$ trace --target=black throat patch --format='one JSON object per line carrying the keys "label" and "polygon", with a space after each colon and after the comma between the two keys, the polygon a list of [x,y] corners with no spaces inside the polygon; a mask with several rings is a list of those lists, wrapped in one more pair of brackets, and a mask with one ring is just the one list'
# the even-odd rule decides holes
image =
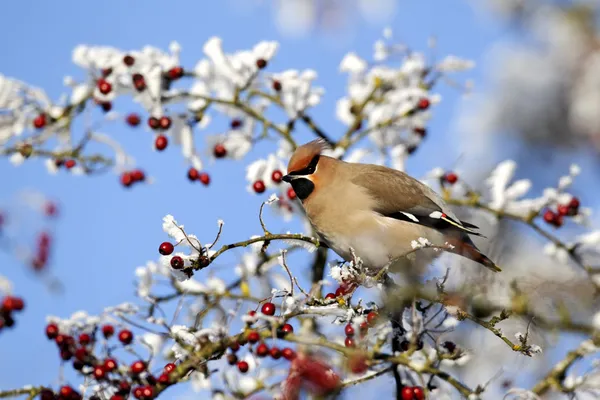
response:
{"label": "black throat patch", "polygon": [[297,178],[290,182],[296,194],[301,200],[305,200],[314,190],[315,187],[313,182],[308,179],[304,178]]}

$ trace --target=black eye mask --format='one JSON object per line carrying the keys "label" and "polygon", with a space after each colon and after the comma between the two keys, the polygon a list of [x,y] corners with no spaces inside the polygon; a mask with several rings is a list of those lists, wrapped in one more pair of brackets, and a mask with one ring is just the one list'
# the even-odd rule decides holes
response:
{"label": "black eye mask", "polygon": [[313,191],[315,187],[313,182],[308,179],[304,178],[297,178],[292,181],[291,184],[296,194],[301,200],[305,200]]}
{"label": "black eye mask", "polygon": [[314,173],[316,169],[320,157],[321,156],[318,155],[314,156],[310,163],[309,162],[308,166],[300,170],[299,170],[289,173],[289,175],[310,175]]}

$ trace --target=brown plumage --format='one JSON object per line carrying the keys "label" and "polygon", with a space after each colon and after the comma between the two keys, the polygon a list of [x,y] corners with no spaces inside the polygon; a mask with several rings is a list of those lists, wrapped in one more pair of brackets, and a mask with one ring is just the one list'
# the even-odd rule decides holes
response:
{"label": "brown plumage", "polygon": [[[347,261],[352,258],[351,249],[371,268],[380,268],[412,251],[411,242],[422,237],[427,239],[435,246],[454,245],[450,251],[475,261],[494,271],[500,270],[491,260],[480,252],[469,238],[469,234],[478,235],[473,225],[461,222],[435,192],[417,180],[400,171],[377,165],[352,163],[321,155],[326,144],[319,140],[298,147],[290,160],[285,181],[291,183],[302,203],[310,222],[326,244]],[[416,257],[425,250],[420,250],[410,255]],[[429,260],[436,256],[430,253]]]}

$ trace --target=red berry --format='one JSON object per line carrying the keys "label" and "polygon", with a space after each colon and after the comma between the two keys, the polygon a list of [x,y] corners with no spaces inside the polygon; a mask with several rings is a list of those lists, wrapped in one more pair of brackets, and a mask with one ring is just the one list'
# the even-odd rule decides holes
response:
{"label": "red berry", "polygon": [[176,369],[176,365],[173,363],[169,363],[165,365],[164,370],[166,373],[170,373]]}
{"label": "red berry", "polygon": [[282,180],[283,175],[281,171],[280,170],[277,170],[273,171],[271,176],[272,180],[276,183],[280,183]]}
{"label": "red berry", "polygon": [[112,103],[110,102],[100,102],[99,104],[104,112],[108,112],[112,110]]}
{"label": "red berry", "polygon": [[273,90],[277,91],[277,92],[281,91],[282,87],[282,85],[280,81],[275,80],[272,82],[272,86]]}
{"label": "red berry", "polygon": [[348,365],[352,373],[359,374],[364,372],[368,369],[368,365],[366,361],[366,357],[364,355],[360,354],[355,354],[348,359]]}
{"label": "red berry", "polygon": [[543,215],[544,221],[550,224],[553,224],[556,217],[556,215],[553,211],[549,210],[546,210]]}
{"label": "red berry", "polygon": [[263,193],[266,189],[265,183],[261,180],[257,180],[253,185],[253,190],[257,193]]}
{"label": "red berry", "polygon": [[195,181],[195,180],[199,179],[199,171],[196,169],[192,167],[188,170],[187,176],[190,181]]}
{"label": "red berry", "polygon": [[86,348],[82,347],[81,347],[77,349],[76,350],[74,354],[75,358],[81,361],[84,361],[87,357],[89,353],[88,352]]}
{"label": "red berry", "polygon": [[355,347],[356,345],[356,344],[355,340],[351,337],[346,337],[345,342],[345,346],[351,348]]}
{"label": "red berry", "polygon": [[345,326],[345,330],[344,330],[347,337],[350,337],[354,336],[355,332],[353,325],[350,323],[349,323]]}
{"label": "red berry", "polygon": [[66,168],[69,169],[73,168],[76,164],[76,161],[72,159],[68,159],[70,160],[66,160],[64,165],[65,165]]}
{"label": "red berry", "polygon": [[158,151],[162,151],[167,147],[168,143],[168,139],[167,137],[163,135],[160,135],[156,137],[155,142],[155,147]]}
{"label": "red berry", "polygon": [[59,334],[55,336],[55,343],[58,345],[56,346],[62,347],[67,346],[67,335],[61,334]]}
{"label": "red berry", "polygon": [[139,374],[145,370],[146,368],[146,364],[142,361],[138,360],[131,364],[130,369],[133,374]]}
{"label": "red berry", "polygon": [[59,395],[67,399],[71,397],[75,392],[73,388],[65,385],[66,386],[62,386],[59,391]]}
{"label": "red berry", "polygon": [[135,398],[137,399],[141,399],[143,396],[143,387],[136,387],[133,392]]}
{"label": "red berry", "polygon": [[160,126],[160,122],[158,118],[154,117],[150,117],[148,120],[148,125],[151,129],[155,130],[159,128]]}
{"label": "red berry", "polygon": [[67,349],[64,349],[60,351],[60,356],[62,360],[66,361],[70,360],[73,356],[73,353]]}
{"label": "red berry", "polygon": [[295,200],[297,196],[293,188],[291,187],[290,187],[287,192],[287,195],[290,200]]}
{"label": "red berry", "polygon": [[22,299],[18,297],[10,296],[6,296],[3,300],[2,304],[2,308],[3,310],[8,312],[15,311],[21,311],[24,307],[24,303]]}
{"label": "red berry", "polygon": [[102,326],[102,332],[104,336],[104,337],[108,339],[110,337],[114,334],[114,327],[111,325],[107,324],[107,325]]}
{"label": "red berry", "polygon": [[260,339],[260,334],[256,331],[251,331],[250,333],[249,331],[248,338],[247,336],[249,342],[253,344],[253,343],[257,343]]}
{"label": "red berry", "polygon": [[170,379],[169,380],[169,375],[166,373],[164,373],[160,375],[158,379],[158,382],[165,385],[169,383]]}
{"label": "red berry", "polygon": [[184,74],[184,70],[181,66],[177,66],[172,68],[167,72],[168,77],[172,80],[175,80],[181,78]]}
{"label": "red berry", "polygon": [[227,152],[227,151],[224,145],[222,144],[216,144],[213,151],[215,157],[218,158],[222,158],[226,156]]}
{"label": "red berry", "polygon": [[452,184],[456,183],[458,179],[458,175],[453,172],[449,172],[444,175],[444,180],[449,183]]}
{"label": "red berry", "polygon": [[240,345],[237,341],[230,344],[229,347],[233,352],[235,352],[239,351],[240,347]]}
{"label": "red berry", "polygon": [[174,269],[178,270],[183,268],[184,266],[184,260],[179,256],[175,256],[171,258],[170,263],[171,267]]}
{"label": "red berry", "polygon": [[284,335],[293,333],[294,330],[292,325],[288,323],[285,323],[280,329],[281,331]]}
{"label": "red berry", "polygon": [[91,337],[90,335],[86,333],[82,333],[79,337],[79,343],[84,346],[90,344],[91,342]]}
{"label": "red berry", "polygon": [[112,88],[112,86],[109,82],[104,79],[99,79],[97,82],[97,86],[100,92],[105,95],[111,92]]}
{"label": "red berry", "polygon": [[132,179],[137,182],[141,182],[145,180],[145,174],[142,170],[138,169],[137,169],[131,172],[131,174]]}
{"label": "red berry", "polygon": [[256,61],[256,65],[258,69],[263,69],[267,66],[267,62],[266,60],[261,58]]}
{"label": "red berry", "polygon": [[142,390],[142,396],[146,399],[152,399],[153,397],[154,391],[153,387],[148,385],[149,386],[144,386]]}
{"label": "red berry", "polygon": [[413,387],[409,386],[406,386],[402,388],[401,395],[402,400],[413,400],[414,396]]}
{"label": "red berry", "polygon": [[141,121],[141,119],[139,115],[135,113],[130,113],[126,118],[126,120],[127,124],[133,127],[135,127],[139,125]]}
{"label": "red berry", "polygon": [[570,201],[569,203],[569,207],[576,210],[580,207],[580,202],[578,198],[577,197],[573,197]]}
{"label": "red berry", "polygon": [[55,400],[55,395],[51,390],[47,389],[43,389],[40,393],[40,400]]}
{"label": "red berry", "polygon": [[105,78],[112,74],[113,70],[112,68],[105,68],[101,70],[101,75]]}
{"label": "red berry", "polygon": [[137,91],[141,92],[145,90],[146,88],[146,83],[144,77],[140,74],[138,73],[133,75],[133,84]]}
{"label": "red berry", "polygon": [[272,347],[270,350],[270,356],[274,359],[276,360],[280,358],[281,356],[281,351],[276,347]]}
{"label": "red berry", "polygon": [[119,383],[119,390],[118,388],[119,393],[124,394],[126,394],[125,395],[129,393],[131,389],[131,386],[129,382],[125,380],[124,380]]}
{"label": "red berry", "polygon": [[268,303],[264,303],[261,308],[261,312],[266,315],[273,316],[275,313],[276,308],[274,304],[270,302],[266,302]]}
{"label": "red berry", "polygon": [[118,338],[120,342],[126,345],[130,344],[133,340],[133,334],[130,330],[124,329],[126,330],[121,330],[118,335]]}
{"label": "red berry", "polygon": [[123,61],[125,65],[129,66],[129,67],[134,65],[135,61],[135,59],[133,56],[129,55],[125,55],[123,58]]}
{"label": "red berry", "polygon": [[174,250],[174,245],[169,242],[163,242],[159,247],[159,253],[162,255],[166,256],[172,254]]}
{"label": "red berry", "polygon": [[230,125],[232,129],[236,129],[240,127],[242,125],[242,121],[239,119],[233,119],[230,124]]}
{"label": "red berry", "polygon": [[200,173],[199,178],[200,182],[206,186],[209,185],[210,181],[210,177],[207,173],[203,172],[204,173]]}
{"label": "red berry", "polygon": [[105,369],[101,366],[96,366],[94,369],[93,373],[95,378],[98,380],[100,380],[106,377],[106,373]]}
{"label": "red berry", "polygon": [[171,126],[172,122],[171,118],[167,116],[162,116],[159,121],[160,127],[160,128],[164,130],[168,130]]}
{"label": "red berry", "polygon": [[111,358],[108,358],[104,360],[103,365],[104,369],[108,372],[110,372],[114,371],[117,367],[118,364],[117,364],[116,360],[115,360]]}
{"label": "red berry", "polygon": [[47,119],[45,114],[39,114],[33,121],[33,125],[36,129],[40,129],[44,127],[47,123]]}
{"label": "red berry", "polygon": [[346,294],[344,290],[340,287],[338,287],[335,292],[335,296],[337,297],[341,297],[345,295]]}
{"label": "red berry", "polygon": [[416,400],[423,400],[425,399],[425,395],[424,391],[422,387],[416,386],[417,387],[413,387],[413,399]]}
{"label": "red berry", "polygon": [[123,395],[117,394],[115,394],[110,397],[110,400],[126,400],[126,399]]}
{"label": "red berry", "polygon": [[430,103],[429,99],[425,98],[423,98],[419,100],[418,105],[417,105],[419,109],[424,110],[430,107]]}
{"label": "red berry", "polygon": [[378,313],[375,311],[370,311],[367,315],[367,322],[370,326],[374,325],[378,317]]}
{"label": "red berry", "polygon": [[256,353],[258,357],[266,357],[269,353],[269,349],[267,345],[263,343],[262,343],[258,345],[256,349]]}
{"label": "red berry", "polygon": [[121,174],[120,181],[123,186],[128,187],[129,187],[133,184],[134,180],[132,174],[129,172],[125,172]]}
{"label": "red berry", "polygon": [[50,201],[45,204],[45,209],[44,211],[46,216],[55,216],[57,213],[57,208],[56,204]]}
{"label": "red berry", "polygon": [[256,311],[254,310],[250,310],[248,313],[248,314],[250,317],[254,317],[256,315]]}
{"label": "red berry", "polygon": [[285,359],[290,361],[296,358],[296,354],[295,351],[290,348],[284,348],[281,352],[282,355]]}
{"label": "red berry", "polygon": [[415,127],[414,129],[413,127],[413,132],[422,138],[425,137],[427,132],[425,128],[421,127]]}
{"label": "red berry", "polygon": [[570,210],[569,206],[567,205],[559,205],[557,208],[558,214],[562,216],[566,216],[569,214]]}
{"label": "red berry", "polygon": [[326,300],[331,299],[335,299],[336,297],[337,296],[333,293],[328,293],[325,297]]}
{"label": "red berry", "polygon": [[238,360],[237,354],[231,353],[227,355],[227,361],[229,365],[233,365],[237,364]]}
{"label": "red berry", "polygon": [[363,335],[367,332],[369,327],[367,322],[365,321],[363,321],[359,326],[360,331]]}
{"label": "red berry", "polygon": [[245,361],[242,360],[237,363],[237,366],[240,372],[245,373],[249,370],[249,364]]}

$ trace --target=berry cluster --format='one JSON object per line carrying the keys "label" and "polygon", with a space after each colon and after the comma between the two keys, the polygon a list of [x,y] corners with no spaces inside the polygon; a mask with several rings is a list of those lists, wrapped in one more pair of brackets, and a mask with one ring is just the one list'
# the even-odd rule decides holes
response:
{"label": "berry cluster", "polygon": [[[366,320],[360,323],[359,326],[360,337],[362,338],[366,336],[368,329],[376,324],[378,317],[378,313],[375,311],[369,311],[366,315]],[[345,342],[345,346],[352,348],[356,347],[355,330],[355,326],[350,322],[345,326],[344,330],[346,337]]]}
{"label": "berry cluster", "polygon": [[549,224],[557,228],[563,225],[564,221],[564,217],[571,217],[577,215],[579,211],[580,203],[579,198],[574,197],[566,204],[559,204],[556,209],[556,212],[552,210],[548,209],[544,212],[543,217],[544,221]]}
{"label": "berry cluster", "polygon": [[63,167],[69,170],[75,167],[77,164],[76,160],[72,159],[55,159],[54,162],[56,167],[59,168]]}
{"label": "berry cluster", "polygon": [[140,169],[134,169],[136,170],[123,172],[120,178],[121,184],[125,187],[131,187],[134,183],[141,182],[145,181],[146,177],[144,172]]}
{"label": "berry cluster", "polygon": [[188,171],[187,176],[190,181],[195,182],[193,181],[198,181],[202,183],[203,185],[208,186],[210,182],[210,177],[208,173],[199,171],[195,168],[191,167]]}
{"label": "berry cluster", "polygon": [[325,297],[325,300],[334,300],[338,298],[342,298],[352,293],[357,287],[357,285],[353,283],[345,283],[341,285],[336,289],[335,293],[327,293]]}
{"label": "berry cluster", "polygon": [[32,267],[37,271],[43,270],[47,264],[50,252],[51,239],[50,235],[46,232],[41,232],[38,236],[35,255],[31,262]]}
{"label": "berry cluster", "polygon": [[423,388],[419,386],[406,386],[402,388],[401,395],[401,399],[404,400],[424,400],[425,398],[425,393]]}
{"label": "berry cluster", "polygon": [[9,328],[14,326],[15,322],[13,317],[13,313],[22,311],[24,308],[24,302],[22,298],[13,296],[5,296],[2,300],[0,311],[0,331],[5,327]]}

